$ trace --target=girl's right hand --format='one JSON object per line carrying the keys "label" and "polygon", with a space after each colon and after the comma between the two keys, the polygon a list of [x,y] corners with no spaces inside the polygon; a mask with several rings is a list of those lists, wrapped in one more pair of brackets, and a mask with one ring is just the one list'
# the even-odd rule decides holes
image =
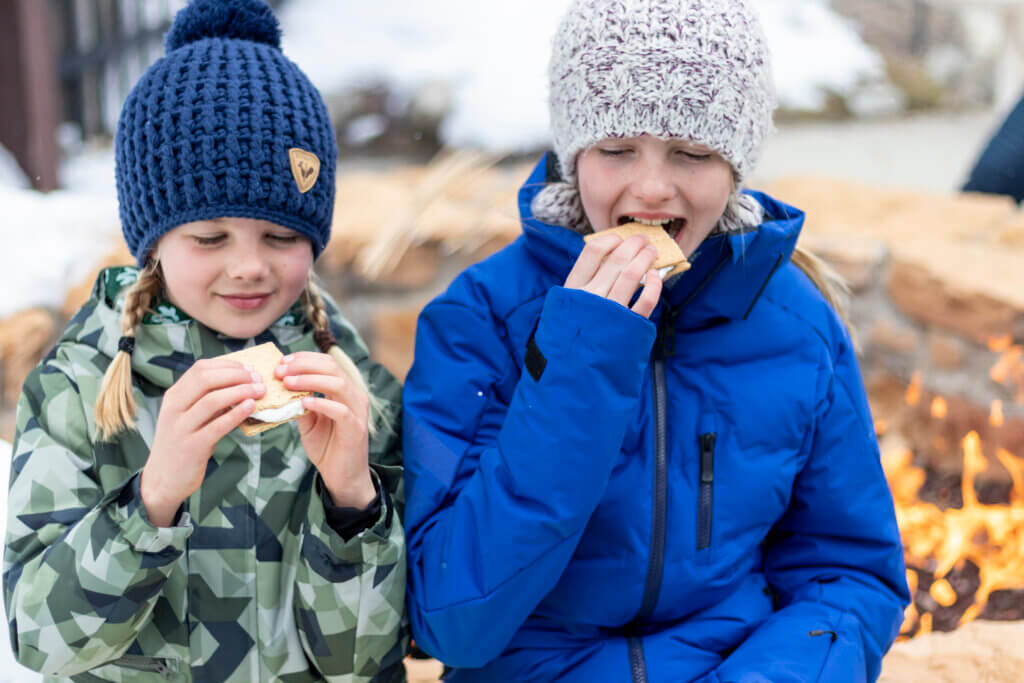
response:
{"label": "girl's right hand", "polygon": [[[617,302],[647,319],[657,305],[662,289],[662,278],[651,268],[657,257],[657,251],[643,235],[634,235],[625,240],[614,234],[592,238],[586,245],[565,282],[566,288],[583,290]],[[643,291],[631,308],[629,302],[642,283]]]}
{"label": "girl's right hand", "polygon": [[202,484],[209,460],[218,441],[243,422],[254,411],[255,399],[265,394],[265,388],[259,375],[237,361],[220,359],[201,359],[165,392],[157,421],[152,448],[141,475],[140,493],[151,523],[157,526],[170,526],[179,507]]}

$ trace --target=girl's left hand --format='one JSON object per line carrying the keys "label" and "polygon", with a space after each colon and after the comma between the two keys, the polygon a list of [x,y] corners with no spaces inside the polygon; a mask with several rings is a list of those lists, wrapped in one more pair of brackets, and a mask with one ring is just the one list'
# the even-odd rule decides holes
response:
{"label": "girl's left hand", "polygon": [[298,418],[297,425],[306,454],[319,472],[335,506],[365,509],[377,495],[368,467],[368,436],[369,400],[363,390],[348,380],[335,360],[325,353],[298,352],[283,358],[275,373],[289,390],[322,393],[324,398],[308,396],[302,399],[306,413]]}

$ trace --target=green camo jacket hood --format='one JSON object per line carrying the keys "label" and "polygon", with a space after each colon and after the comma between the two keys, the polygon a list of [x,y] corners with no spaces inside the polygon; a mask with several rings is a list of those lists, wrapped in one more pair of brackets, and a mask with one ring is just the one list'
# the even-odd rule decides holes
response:
{"label": "green camo jacket hood", "polygon": [[[187,500],[175,527],[160,528],[150,525],[138,491],[138,474],[147,459],[163,394],[197,360],[272,340],[286,353],[316,349],[311,327],[298,304],[254,340],[236,340],[216,333],[167,303],[159,304],[138,328],[132,359],[133,387],[138,405],[136,429],[121,432],[108,442],[97,441],[93,410],[105,370],[117,352],[124,295],[139,273],[134,267],[103,270],[89,300],[68,325],[54,349],[27,378],[19,405],[12,463],[4,570],[5,597],[13,648],[20,662],[47,675],[81,681],[403,680],[401,658],[406,645],[404,540],[400,520],[403,497],[399,429],[382,429],[370,442],[370,461],[381,496],[381,516],[369,529],[346,541],[328,525],[318,476],[306,457],[294,423],[249,438],[236,429],[217,444],[201,488]],[[386,370],[368,359],[366,347],[326,295],[333,334],[367,379],[372,391],[387,402],[390,422],[397,426],[401,387]]]}

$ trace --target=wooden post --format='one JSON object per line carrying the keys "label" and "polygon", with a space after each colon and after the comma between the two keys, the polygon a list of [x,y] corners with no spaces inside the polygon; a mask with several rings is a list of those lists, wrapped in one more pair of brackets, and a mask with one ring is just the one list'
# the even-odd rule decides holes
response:
{"label": "wooden post", "polygon": [[59,101],[56,59],[52,42],[50,3],[37,0],[0,0],[0,15],[8,19],[0,24],[0,139],[0,143],[11,151],[36,189],[43,191],[57,189]]}

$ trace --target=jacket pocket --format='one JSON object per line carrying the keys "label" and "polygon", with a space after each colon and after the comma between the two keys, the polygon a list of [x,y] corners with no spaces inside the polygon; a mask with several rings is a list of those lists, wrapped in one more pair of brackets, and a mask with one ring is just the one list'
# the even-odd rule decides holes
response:
{"label": "jacket pocket", "polygon": [[109,662],[103,666],[114,666],[141,672],[145,672],[155,674],[167,680],[171,679],[177,671],[175,663],[165,658],[159,658],[134,655],[125,655],[117,659]]}
{"label": "jacket pocket", "polygon": [[704,415],[698,424],[697,447],[697,474],[696,549],[698,558],[706,562],[710,560],[712,548],[712,534],[714,522],[715,474],[715,456],[718,439],[716,421],[712,415]]}

